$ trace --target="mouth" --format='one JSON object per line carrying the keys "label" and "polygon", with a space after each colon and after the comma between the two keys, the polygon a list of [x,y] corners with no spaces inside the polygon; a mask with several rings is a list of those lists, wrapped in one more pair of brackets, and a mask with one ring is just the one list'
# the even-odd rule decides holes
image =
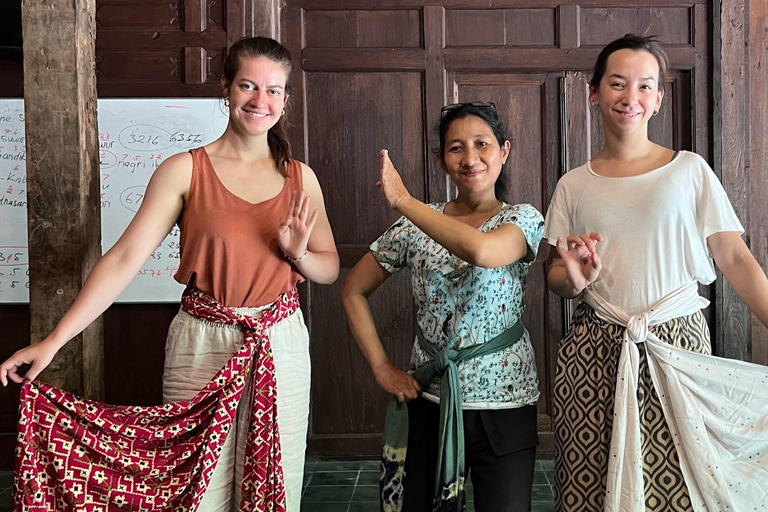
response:
{"label": "mouth", "polygon": [[472,169],[474,170],[470,170],[463,173],[462,174],[466,177],[472,178],[478,176],[484,172],[486,170],[482,169]]}
{"label": "mouth", "polygon": [[249,116],[253,118],[259,119],[263,119],[269,116],[269,114],[267,113],[260,113],[243,109],[242,110],[243,112]]}
{"label": "mouth", "polygon": [[614,113],[615,112],[620,116],[625,119],[634,119],[640,116],[641,116],[642,113],[638,111],[626,111],[618,110],[614,109]]}

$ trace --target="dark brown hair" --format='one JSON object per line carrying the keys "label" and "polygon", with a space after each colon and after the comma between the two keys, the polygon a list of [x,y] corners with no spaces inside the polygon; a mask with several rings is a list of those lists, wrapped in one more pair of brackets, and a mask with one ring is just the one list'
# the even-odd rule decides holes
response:
{"label": "dark brown hair", "polygon": [[[273,39],[264,37],[243,38],[231,47],[224,64],[223,76],[229,87],[233,82],[240,68],[242,58],[266,57],[284,67],[287,76],[285,94],[290,94],[289,84],[292,67],[292,57],[289,50]],[[291,148],[285,132],[287,123],[286,116],[282,115],[276,124],[268,132],[267,139],[271,155],[279,172],[287,177],[287,166],[291,156]]]}
{"label": "dark brown hair", "polygon": [[606,71],[608,57],[613,53],[622,49],[630,49],[636,51],[646,51],[655,57],[659,66],[658,88],[662,91],[664,90],[664,77],[668,68],[668,58],[659,41],[655,39],[655,36],[640,36],[630,33],[621,38],[614,40],[603,48],[598,57],[595,65],[592,78],[590,82],[590,87],[596,92],[599,88],[600,82]]}

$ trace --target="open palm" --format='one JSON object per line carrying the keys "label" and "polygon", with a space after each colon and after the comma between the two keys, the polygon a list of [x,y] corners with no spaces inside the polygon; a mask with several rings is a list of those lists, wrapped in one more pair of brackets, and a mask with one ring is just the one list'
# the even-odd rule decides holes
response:
{"label": "open palm", "polygon": [[310,217],[308,214],[310,198],[303,191],[298,192],[294,192],[291,198],[287,214],[281,221],[278,227],[278,231],[277,240],[280,248],[287,257],[297,259],[301,258],[307,251],[307,245],[313,228],[318,217],[319,212],[316,208]]}

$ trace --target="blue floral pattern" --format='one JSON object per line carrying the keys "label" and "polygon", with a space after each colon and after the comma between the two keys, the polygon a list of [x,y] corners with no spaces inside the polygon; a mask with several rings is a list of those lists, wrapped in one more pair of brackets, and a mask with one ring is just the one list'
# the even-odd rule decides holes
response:
{"label": "blue floral pattern", "polygon": [[[410,267],[414,300],[418,308],[417,321],[426,338],[439,346],[459,349],[487,342],[514,325],[522,315],[525,305],[524,299],[525,279],[535,258],[544,227],[544,221],[540,212],[529,204],[509,205],[505,203],[497,214],[487,220],[478,230],[488,232],[506,223],[513,223],[521,229],[527,242],[528,252],[524,258],[507,266],[489,269],[473,266],[452,254],[403,217],[396,222],[369,247],[376,259],[390,274]],[[462,363],[459,367],[459,376],[464,404],[492,408],[522,406],[535,403],[539,396],[538,382],[534,353],[527,330],[519,342],[505,350]],[[429,357],[415,339],[410,363],[415,369],[428,361]],[[439,382],[436,378],[425,392],[439,397]],[[428,205],[442,213],[446,203]]]}

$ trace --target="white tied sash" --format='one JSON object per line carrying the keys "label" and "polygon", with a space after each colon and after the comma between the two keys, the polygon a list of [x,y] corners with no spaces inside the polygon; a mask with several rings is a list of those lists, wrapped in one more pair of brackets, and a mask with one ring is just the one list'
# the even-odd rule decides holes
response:
{"label": "white tied sash", "polygon": [[662,324],[677,317],[689,315],[709,304],[699,295],[695,280],[663,298],[647,312],[632,316],[606,301],[593,290],[586,290],[583,298],[603,321],[626,327],[618,367],[605,502],[605,512],[645,512],[639,408],[637,401],[639,366],[638,343],[645,343],[648,364],[653,383],[661,401],[665,419],[673,438],[693,507],[696,512],[743,511],[768,511],[768,367],[696,353],[664,343],[649,330],[650,326]]}

